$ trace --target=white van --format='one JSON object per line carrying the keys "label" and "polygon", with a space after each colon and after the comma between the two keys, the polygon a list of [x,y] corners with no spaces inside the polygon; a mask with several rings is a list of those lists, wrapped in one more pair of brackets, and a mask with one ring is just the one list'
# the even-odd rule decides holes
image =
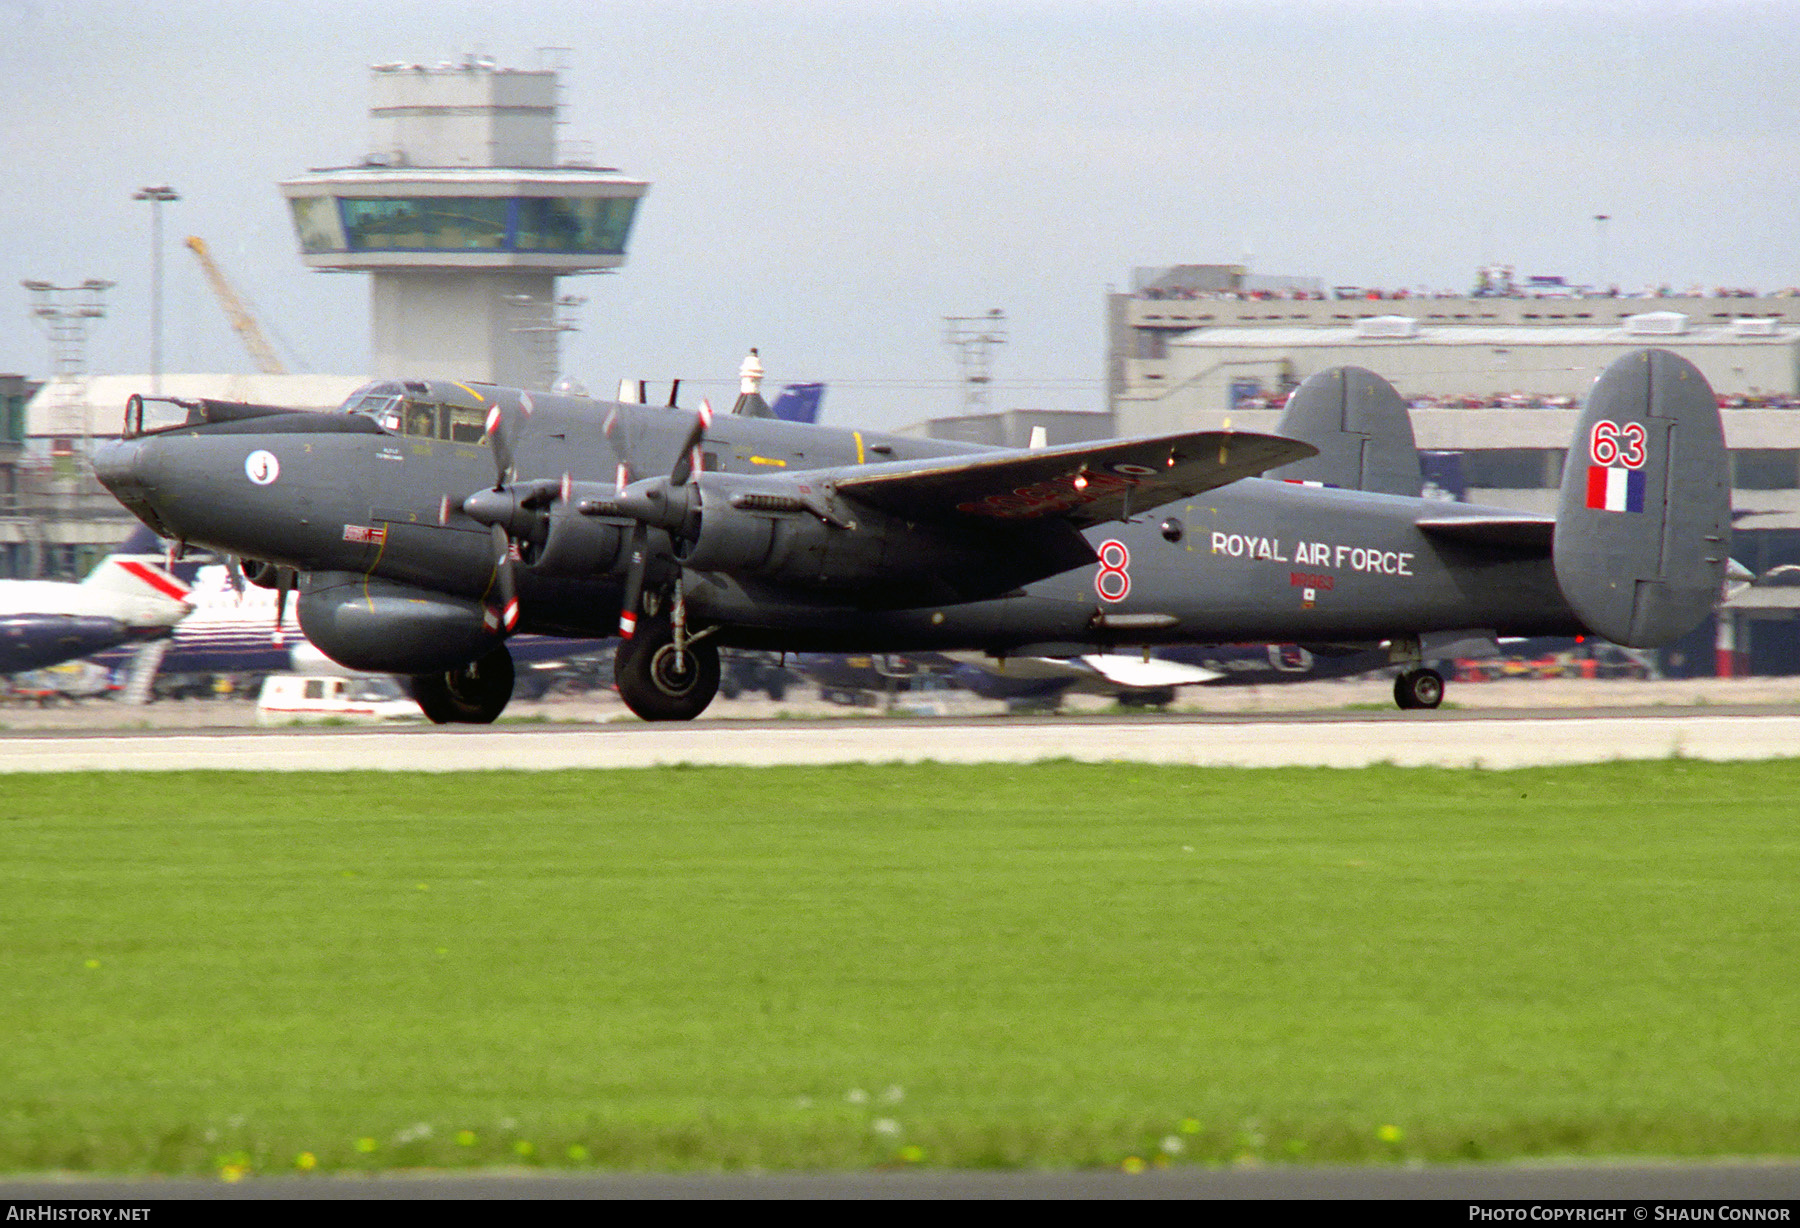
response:
{"label": "white van", "polygon": [[257,721],[261,726],[336,719],[360,723],[394,720],[424,720],[423,712],[392,678],[382,675],[316,675],[278,674],[266,678],[257,703]]}

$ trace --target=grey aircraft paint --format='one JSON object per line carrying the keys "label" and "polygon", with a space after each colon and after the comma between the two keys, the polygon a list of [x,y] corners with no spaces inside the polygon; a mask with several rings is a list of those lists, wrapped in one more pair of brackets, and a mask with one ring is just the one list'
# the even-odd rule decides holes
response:
{"label": "grey aircraft paint", "polygon": [[[420,686],[464,687],[467,719],[492,719],[505,704],[497,649],[512,630],[602,638],[637,623],[619,652],[621,693],[654,720],[695,716],[716,688],[718,645],[798,651],[982,650],[998,655],[1070,656],[1102,649],[1185,643],[1391,644],[1394,660],[1417,666],[1420,636],[1473,629],[1514,636],[1598,633],[1627,644],[1662,643],[1700,619],[1723,571],[1724,478],[1700,472],[1723,457],[1687,441],[1719,432],[1717,408],[1700,374],[1674,354],[1623,358],[1599,384],[1588,418],[1647,423],[1645,511],[1564,507],[1559,519],[1423,500],[1403,403],[1378,375],[1354,369],[1307,381],[1283,425],[1316,439],[1213,431],[1017,452],[728,415],[706,422],[685,411],[439,382],[371,385],[340,414],[219,417],[197,406],[188,425],[104,447],[95,468],[124,503],[159,532],[298,574],[301,625],[320,650],[350,666],[416,675]],[[1313,471],[1347,489],[1252,476]],[[1401,704],[1433,707],[1443,680],[1436,686]],[[1615,585],[1642,590],[1625,616]],[[1649,366],[1656,383],[1625,374]]]}

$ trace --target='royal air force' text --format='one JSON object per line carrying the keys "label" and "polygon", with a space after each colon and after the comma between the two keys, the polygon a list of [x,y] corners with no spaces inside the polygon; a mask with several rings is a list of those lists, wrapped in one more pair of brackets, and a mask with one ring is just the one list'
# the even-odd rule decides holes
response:
{"label": "'royal air force' text", "polygon": [[1213,531],[1211,537],[1211,553],[1237,558],[1265,559],[1270,561],[1385,575],[1411,577],[1415,553],[1367,547],[1304,541],[1293,544],[1293,558],[1287,557],[1282,539]]}

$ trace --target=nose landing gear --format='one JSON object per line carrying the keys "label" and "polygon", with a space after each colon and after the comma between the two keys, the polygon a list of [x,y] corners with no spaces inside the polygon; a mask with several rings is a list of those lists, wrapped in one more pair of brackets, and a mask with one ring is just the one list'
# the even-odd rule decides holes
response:
{"label": "nose landing gear", "polygon": [[456,723],[486,724],[494,722],[510,701],[514,684],[514,666],[509,650],[501,643],[480,659],[457,670],[444,673],[411,676],[408,689],[429,720],[437,724]]}

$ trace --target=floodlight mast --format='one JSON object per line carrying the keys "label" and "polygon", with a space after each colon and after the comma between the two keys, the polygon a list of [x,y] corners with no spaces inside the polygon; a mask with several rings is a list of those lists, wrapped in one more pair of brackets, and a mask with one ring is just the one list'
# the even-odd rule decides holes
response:
{"label": "floodlight mast", "polygon": [[[83,439],[83,457],[90,452],[92,431],[91,410],[86,401],[84,383],[86,344],[89,322],[105,317],[103,294],[115,284],[110,281],[91,277],[77,286],[59,286],[45,280],[27,279],[20,283],[31,294],[33,302],[30,312],[51,342],[53,389],[47,402],[47,416],[53,436],[66,431],[69,438],[78,433]],[[71,429],[71,416],[80,413],[80,431]]]}
{"label": "floodlight mast", "polygon": [[167,185],[140,188],[133,196],[134,200],[152,202],[152,291],[151,314],[151,381],[153,395],[161,393],[162,353],[162,292],[163,260],[162,205],[180,199],[178,193]]}
{"label": "floodlight mast", "polygon": [[945,317],[945,342],[956,350],[964,389],[964,412],[985,412],[988,408],[988,393],[991,382],[993,351],[1007,341],[1005,314],[997,308],[980,317]]}

